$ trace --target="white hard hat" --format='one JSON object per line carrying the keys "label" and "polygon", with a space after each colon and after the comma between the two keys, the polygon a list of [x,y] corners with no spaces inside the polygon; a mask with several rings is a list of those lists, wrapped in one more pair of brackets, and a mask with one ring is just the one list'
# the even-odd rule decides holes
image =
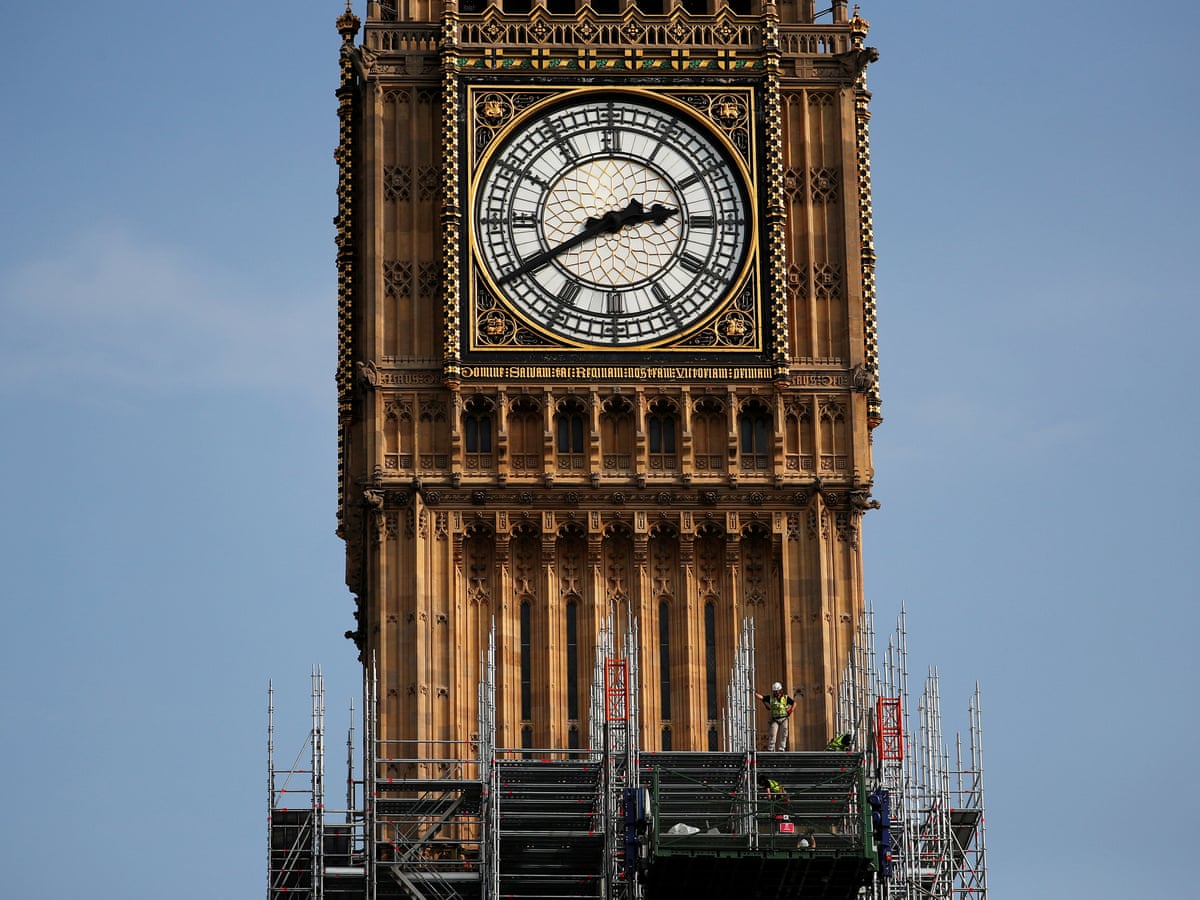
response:
{"label": "white hard hat", "polygon": [[778,682],[774,682],[772,685],[772,691],[782,691],[783,687],[782,684]]}

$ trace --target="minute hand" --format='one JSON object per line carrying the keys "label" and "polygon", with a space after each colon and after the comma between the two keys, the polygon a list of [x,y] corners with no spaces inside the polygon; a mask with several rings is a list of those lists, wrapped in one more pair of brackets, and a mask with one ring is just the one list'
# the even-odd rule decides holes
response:
{"label": "minute hand", "polygon": [[611,211],[598,218],[590,217],[585,221],[583,229],[563,243],[528,259],[517,269],[500,278],[497,282],[501,284],[543,267],[559,255],[602,233],[616,233],[626,226],[652,221],[660,225],[678,212],[674,209],[668,208],[656,203],[647,211],[639,200],[630,200],[626,207],[618,211]]}

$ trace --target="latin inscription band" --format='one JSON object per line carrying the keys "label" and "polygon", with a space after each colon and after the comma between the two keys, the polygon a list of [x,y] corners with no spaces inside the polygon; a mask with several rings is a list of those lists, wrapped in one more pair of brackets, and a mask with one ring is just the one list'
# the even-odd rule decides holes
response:
{"label": "latin inscription band", "polygon": [[[461,376],[470,379],[575,379],[586,380],[631,379],[677,380],[689,378],[732,381],[747,380],[771,380],[777,373],[771,368],[759,367],[643,366],[581,366],[577,365],[535,366],[482,365],[462,367]],[[794,387],[848,387],[851,383],[850,375],[840,373],[793,373],[787,378]],[[385,386],[426,385],[441,383],[443,377],[440,372],[423,371],[419,372],[384,372],[379,374],[379,384]]]}
{"label": "latin inscription band", "polygon": [[772,380],[776,370],[767,367],[631,366],[581,366],[571,365],[551,366],[479,365],[462,367],[462,377],[467,378],[510,380],[525,379],[635,380],[650,380],[663,381],[696,379],[719,380]]}

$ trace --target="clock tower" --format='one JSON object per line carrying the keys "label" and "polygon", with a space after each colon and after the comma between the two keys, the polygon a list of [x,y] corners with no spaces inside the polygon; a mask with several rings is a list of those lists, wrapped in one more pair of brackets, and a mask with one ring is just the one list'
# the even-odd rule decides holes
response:
{"label": "clock tower", "polygon": [[[348,8],[341,20],[337,217],[339,520],[357,625],[351,631],[372,687],[377,740],[466,742],[476,738],[480,681],[494,680],[496,746],[532,749],[588,748],[593,667],[608,624],[635,650],[638,745],[650,751],[719,750],[738,643],[753,622],[758,691],[777,680],[796,701],[791,747],[821,750],[832,735],[839,684],[863,609],[860,519],[872,503],[871,430],[879,423],[868,126],[866,22],[839,0],[819,15],[812,0],[400,0],[370,3],[363,23]],[[495,676],[483,661],[494,640]]]}

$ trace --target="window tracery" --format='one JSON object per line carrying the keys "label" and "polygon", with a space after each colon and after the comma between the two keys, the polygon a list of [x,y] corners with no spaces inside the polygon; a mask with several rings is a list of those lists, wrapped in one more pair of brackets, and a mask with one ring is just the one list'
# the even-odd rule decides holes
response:
{"label": "window tracery", "polygon": [[559,471],[577,472],[586,470],[585,442],[587,412],[583,401],[577,397],[568,397],[558,402],[555,417],[555,443],[557,467]]}
{"label": "window tracery", "polygon": [[760,606],[767,602],[769,594],[769,577],[771,554],[771,535],[763,523],[752,523],[744,529],[741,544],[743,601],[749,606]]}
{"label": "window tracery", "polygon": [[633,534],[629,526],[622,522],[611,523],[605,530],[603,546],[603,568],[605,580],[605,599],[609,609],[628,603],[631,596],[634,583],[633,554]]}
{"label": "window tracery", "polygon": [[511,402],[507,425],[509,449],[508,458],[512,473],[516,475],[539,473],[543,470],[542,441],[543,433],[541,404],[533,397],[521,396]]}
{"label": "window tracery", "polygon": [[790,401],[785,408],[784,443],[784,458],[785,466],[789,473],[810,472],[815,470],[815,456],[812,445],[812,419],[809,404],[797,401]]}
{"label": "window tracery", "polygon": [[725,407],[719,399],[712,397],[703,397],[695,402],[692,421],[693,437],[693,460],[696,473],[701,476],[723,472],[725,468],[725,461],[728,436]]}
{"label": "window tracery", "polygon": [[495,404],[493,399],[477,394],[466,402],[462,416],[464,447],[464,468],[469,472],[479,472],[491,469],[494,463],[493,449]]}
{"label": "window tracery", "polygon": [[772,418],[770,410],[762,400],[754,398],[744,402],[738,418],[739,432],[739,455],[741,471],[763,473],[770,470],[770,457],[772,426]]}
{"label": "window tracery", "polygon": [[834,474],[847,471],[849,467],[847,445],[846,410],[840,402],[833,400],[822,401],[819,409],[820,415],[820,441],[821,445],[820,468],[822,474]]}
{"label": "window tracery", "polygon": [[700,596],[709,600],[720,599],[725,571],[725,537],[723,529],[713,523],[706,523],[697,530],[695,542],[695,555]]}
{"label": "window tracery", "polygon": [[678,422],[678,407],[674,402],[666,398],[660,398],[650,404],[646,425],[649,447],[649,472],[654,473],[661,473],[675,470],[679,466],[676,445]]}
{"label": "window tracery", "polygon": [[392,399],[385,403],[384,442],[384,470],[390,474],[395,474],[402,470],[411,470],[413,466],[413,413],[411,404],[404,400]]}
{"label": "window tracery", "polygon": [[619,394],[611,397],[603,403],[601,418],[601,447],[603,468],[608,471],[627,472],[632,471],[634,455],[634,408],[629,398]]}
{"label": "window tracery", "polygon": [[489,606],[494,593],[492,581],[495,569],[494,548],[494,533],[490,527],[482,523],[474,523],[466,531],[463,544],[467,585],[467,599],[472,606]]}
{"label": "window tracery", "polygon": [[449,435],[446,403],[442,400],[425,398],[421,400],[419,416],[421,427],[418,434],[419,455],[421,468],[427,470],[437,469],[442,470],[448,468],[449,448]]}

